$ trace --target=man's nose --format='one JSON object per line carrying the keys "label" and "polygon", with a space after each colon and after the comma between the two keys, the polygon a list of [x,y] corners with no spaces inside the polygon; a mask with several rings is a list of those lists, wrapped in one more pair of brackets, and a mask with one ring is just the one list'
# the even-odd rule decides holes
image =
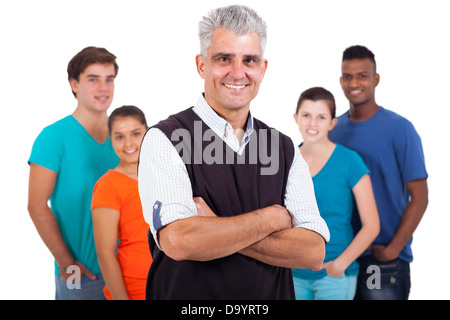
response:
{"label": "man's nose", "polygon": [[353,77],[350,81],[350,86],[351,88],[355,88],[359,86],[359,79],[358,81],[357,77]]}
{"label": "man's nose", "polygon": [[245,77],[245,73],[244,68],[245,67],[241,61],[237,60],[231,64],[230,77],[231,75],[234,79],[239,80]]}
{"label": "man's nose", "polygon": [[98,89],[101,91],[106,91],[108,89],[108,85],[107,81],[101,80],[99,81],[99,85]]}

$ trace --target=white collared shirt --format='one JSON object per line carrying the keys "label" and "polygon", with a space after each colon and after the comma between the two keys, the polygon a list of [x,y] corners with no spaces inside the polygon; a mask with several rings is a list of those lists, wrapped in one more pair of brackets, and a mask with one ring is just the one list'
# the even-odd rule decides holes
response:
{"label": "white collared shirt", "polygon": [[245,132],[241,143],[236,135],[232,126],[226,120],[219,116],[217,114],[208,104],[202,94],[198,100],[196,105],[194,106],[193,110],[207,126],[215,132],[218,136],[222,138],[225,143],[234,151],[241,156],[246,145],[249,141],[251,133],[254,131],[253,126],[253,119],[249,113]]}
{"label": "white collared shirt", "polygon": [[[156,243],[160,249],[157,234],[157,229],[174,221],[198,215],[193,198],[191,183],[185,165],[171,141],[166,136],[163,132],[156,128],[151,128],[144,137],[141,147],[138,175],[139,192],[145,220],[149,225]],[[293,227],[300,227],[318,232],[328,242],[330,237],[328,228],[325,222],[320,216],[315,198],[313,185],[307,164],[302,157],[298,148],[294,146],[295,153],[293,162],[290,169],[285,194],[285,206],[293,218]],[[253,120],[250,114],[248,118],[246,131],[240,143],[231,126],[227,121],[216,114],[201,95],[193,109],[203,122],[219,136],[223,139],[225,143],[240,155],[249,141],[253,130]]]}

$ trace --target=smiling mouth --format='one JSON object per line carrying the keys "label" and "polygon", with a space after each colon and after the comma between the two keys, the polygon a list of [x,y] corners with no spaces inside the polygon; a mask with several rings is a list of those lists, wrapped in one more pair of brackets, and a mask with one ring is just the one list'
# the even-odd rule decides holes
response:
{"label": "smiling mouth", "polygon": [[138,151],[136,150],[138,149],[133,149],[135,150],[125,151],[123,152],[126,154],[132,154]]}
{"label": "smiling mouth", "polygon": [[223,85],[227,88],[232,89],[239,89],[237,90],[243,89],[248,86],[248,84],[244,85],[236,85],[228,84],[224,83]]}
{"label": "smiling mouth", "polygon": [[316,130],[306,130],[307,133],[312,134],[316,134],[319,132]]}

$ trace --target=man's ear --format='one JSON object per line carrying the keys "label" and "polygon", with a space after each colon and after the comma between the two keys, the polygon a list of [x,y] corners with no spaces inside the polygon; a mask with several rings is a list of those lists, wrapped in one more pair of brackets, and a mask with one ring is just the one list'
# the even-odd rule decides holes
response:
{"label": "man's ear", "polygon": [[70,78],[69,81],[70,86],[73,94],[74,94],[76,98],[77,97],[78,89],[79,82],[75,79],[74,78]]}
{"label": "man's ear", "polygon": [[72,78],[70,78],[69,81],[69,83],[73,92],[77,93],[78,89],[78,81],[76,79]]}
{"label": "man's ear", "polygon": [[198,73],[203,80],[205,78],[204,73],[205,75],[205,66],[206,62],[204,57],[200,54],[199,53],[196,57],[196,65]]}
{"label": "man's ear", "polygon": [[377,87],[380,81],[380,76],[377,72],[375,75],[375,87]]}
{"label": "man's ear", "polygon": [[264,77],[268,66],[268,60],[264,59],[262,63],[263,64],[262,69],[262,76],[261,81]]}

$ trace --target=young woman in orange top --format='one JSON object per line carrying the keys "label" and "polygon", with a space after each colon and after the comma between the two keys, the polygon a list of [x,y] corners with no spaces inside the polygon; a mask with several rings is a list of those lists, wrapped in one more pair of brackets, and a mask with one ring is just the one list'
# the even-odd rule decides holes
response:
{"label": "young woman in orange top", "polygon": [[144,300],[147,276],[152,260],[148,245],[147,234],[149,227],[143,217],[140,199],[138,191],[137,170],[140,147],[142,139],[147,129],[146,119],[142,111],[134,106],[124,106],[112,111],[108,123],[109,132],[113,148],[120,159],[119,165],[102,176],[94,187],[92,202],[92,213],[95,243],[100,267],[106,284],[104,292],[107,299],[122,300]]}

